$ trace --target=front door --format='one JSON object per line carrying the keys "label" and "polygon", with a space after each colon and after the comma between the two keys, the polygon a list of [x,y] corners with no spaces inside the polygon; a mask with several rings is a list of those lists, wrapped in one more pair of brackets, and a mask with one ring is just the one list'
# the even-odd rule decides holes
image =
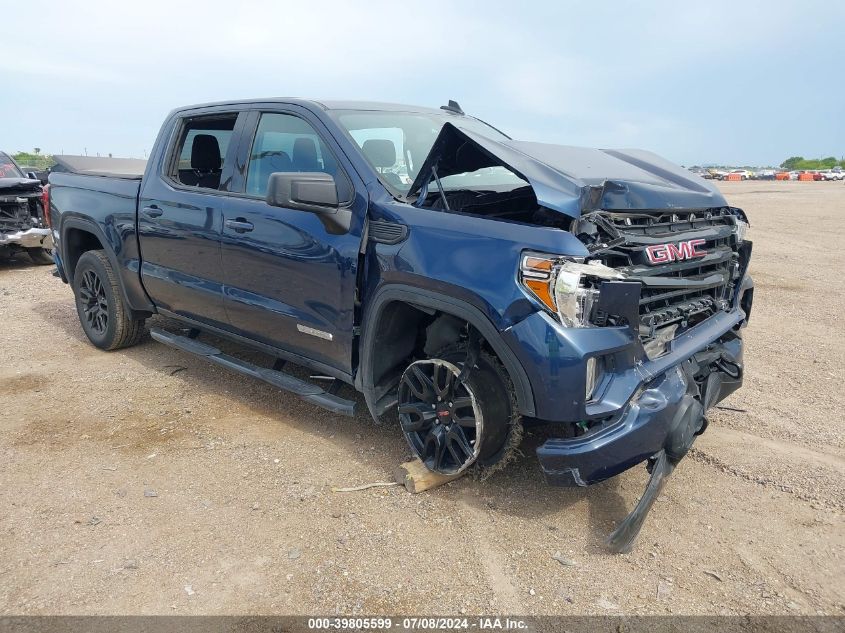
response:
{"label": "front door", "polygon": [[226,188],[231,177],[233,157],[236,150],[232,142],[238,114],[224,113],[185,118],[177,122],[173,143],[165,155],[153,157],[159,164],[158,170],[148,170],[139,199],[138,228],[142,256],[141,273],[142,283],[156,306],[174,313],[221,327],[228,327],[222,296],[223,276],[220,254],[220,244]]}
{"label": "front door", "polygon": [[[351,372],[352,335],[358,254],[361,241],[361,225],[367,201],[362,195],[357,200],[351,180],[336,158],[339,153],[315,128],[320,124],[292,112],[262,112],[253,114],[255,131],[248,155],[248,163],[242,195],[228,199],[224,211],[221,246],[225,284],[224,302],[231,325],[235,332],[316,361],[347,374]],[[270,206],[264,200],[270,174],[275,172],[324,172],[334,176],[342,204],[352,205],[354,218],[349,232],[341,235],[331,234],[314,213]]]}

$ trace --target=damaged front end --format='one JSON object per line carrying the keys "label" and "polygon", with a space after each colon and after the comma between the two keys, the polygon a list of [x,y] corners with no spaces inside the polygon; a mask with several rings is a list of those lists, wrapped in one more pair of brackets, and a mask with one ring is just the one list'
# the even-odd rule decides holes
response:
{"label": "damaged front end", "polygon": [[[536,451],[545,475],[550,484],[584,486],[604,480],[646,460],[652,477],[638,505],[607,541],[616,552],[629,550],[664,480],[707,426],[706,411],[742,385],[743,353],[741,332],[751,313],[753,283],[747,273],[752,244],[745,239],[748,221],[741,210],[725,206],[706,209],[668,209],[624,211],[591,210],[573,223],[573,231],[587,248],[588,256],[576,259],[529,253],[522,259],[521,278],[528,291],[555,311],[561,326],[591,332],[595,337],[563,335],[568,343],[578,342],[572,352],[585,371],[585,400],[577,421],[565,436],[549,440]],[[619,337],[609,343],[606,336],[613,332]]]}
{"label": "damaged front end", "polygon": [[[568,230],[584,245],[584,251],[573,256],[524,251],[517,276],[523,290],[541,310],[512,325],[503,335],[531,372],[538,418],[562,430],[559,437],[548,440],[536,450],[546,479],[552,485],[585,486],[605,480],[645,461],[652,475],[640,502],[607,541],[613,551],[628,551],[663,483],[707,425],[706,411],[741,386],[743,375],[742,329],[749,320],[754,284],[747,273],[752,244],[744,238],[749,223],[742,210],[730,207],[714,186],[651,153],[634,150],[598,150],[490,139],[446,124],[411,187],[408,200],[419,206]],[[504,167],[521,180],[522,186],[451,189],[440,183],[447,175]]]}
{"label": "damaged front end", "polygon": [[0,178],[0,256],[8,257],[19,251],[30,249],[52,249],[51,232],[47,224],[43,203],[43,191],[40,181],[26,178],[14,177]]}
{"label": "damaged front end", "polygon": [[[603,342],[578,350],[584,362],[586,391],[582,415],[567,437],[550,439],[536,451],[546,478],[552,484],[581,486],[602,481],[646,460],[652,476],[638,505],[607,541],[613,551],[628,551],[665,480],[707,426],[706,411],[741,386],[743,371],[741,328],[749,321],[754,285],[747,273],[752,244],[745,239],[747,220],[741,210],[727,207],[686,210],[589,211],[573,223],[573,231],[586,246],[589,256],[582,258],[548,258],[532,252],[524,258],[521,273],[524,285],[544,303],[551,301],[561,325],[622,334],[624,343],[603,349]],[[554,288],[543,295],[542,288]]]}

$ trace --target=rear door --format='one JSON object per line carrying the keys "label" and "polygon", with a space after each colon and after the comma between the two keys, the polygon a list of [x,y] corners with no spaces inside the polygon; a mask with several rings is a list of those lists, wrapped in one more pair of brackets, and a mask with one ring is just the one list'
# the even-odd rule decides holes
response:
{"label": "rear door", "polygon": [[[239,188],[240,194],[229,198],[224,213],[221,245],[225,288],[225,307],[234,331],[349,374],[351,366],[356,280],[362,224],[367,204],[367,196],[354,192],[364,190],[340,149],[319,120],[305,109],[289,106],[253,110],[244,131],[241,152],[247,168]],[[330,233],[315,214],[299,210],[269,206],[265,201],[269,175],[275,172],[322,172],[331,174],[337,183],[339,200],[352,208],[353,219],[350,231],[341,235]]]}
{"label": "rear door", "polygon": [[184,114],[172,125],[169,141],[159,140],[159,155],[151,157],[154,166],[148,169],[140,194],[138,218],[138,230],[141,253],[141,279],[146,290],[157,307],[173,313],[220,327],[229,327],[223,303],[223,274],[220,256],[220,242],[226,193],[232,181],[237,144],[236,137],[244,118],[237,111],[204,111]]}

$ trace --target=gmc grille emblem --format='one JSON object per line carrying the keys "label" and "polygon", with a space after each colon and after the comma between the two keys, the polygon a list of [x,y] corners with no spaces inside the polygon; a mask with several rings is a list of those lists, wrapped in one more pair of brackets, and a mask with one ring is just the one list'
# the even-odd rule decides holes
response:
{"label": "gmc grille emblem", "polygon": [[647,258],[651,264],[662,264],[705,256],[707,253],[699,248],[707,242],[703,239],[694,239],[673,244],[669,244],[653,245],[646,248]]}

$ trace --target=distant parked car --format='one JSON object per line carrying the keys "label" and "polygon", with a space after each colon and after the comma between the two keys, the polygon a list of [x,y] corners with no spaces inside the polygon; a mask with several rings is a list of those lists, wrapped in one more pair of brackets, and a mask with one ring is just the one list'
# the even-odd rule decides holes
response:
{"label": "distant parked car", "polygon": [[823,180],[829,181],[838,180],[845,180],[845,171],[840,167],[830,169],[819,172]]}
{"label": "distant parked car", "polygon": [[751,178],[753,173],[748,170],[744,169],[733,169],[726,173],[721,176],[720,180],[727,180],[730,175],[734,174],[738,174],[741,180],[747,180]]}
{"label": "distant parked car", "polygon": [[766,170],[761,170],[755,174],[755,178],[761,180],[774,180],[776,176],[775,170],[768,169]]}

